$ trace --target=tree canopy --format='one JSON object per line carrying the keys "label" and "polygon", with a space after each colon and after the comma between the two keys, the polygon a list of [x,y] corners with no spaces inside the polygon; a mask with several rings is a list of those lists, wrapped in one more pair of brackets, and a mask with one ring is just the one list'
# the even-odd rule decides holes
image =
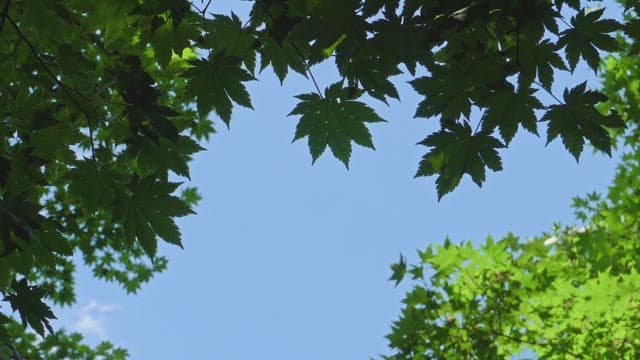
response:
{"label": "tree canopy", "polygon": [[640,319],[639,276],[640,267],[638,233],[640,154],[640,93],[638,85],[640,65],[636,42],[627,44],[622,55],[608,57],[604,62],[603,92],[611,99],[599,107],[601,111],[616,110],[625,119],[626,130],[614,133],[614,139],[623,154],[614,179],[604,196],[594,192],[574,199],[573,208],[581,224],[577,226],[555,226],[552,231],[533,238],[523,239],[511,234],[499,239],[488,237],[484,243],[464,242],[456,245],[448,239],[441,245],[433,245],[418,253],[420,262],[408,266],[403,256],[393,267],[392,279],[398,284],[406,275],[412,279],[411,286],[404,299],[402,312],[387,338],[393,351],[386,359],[495,359],[534,354],[540,359],[634,359],[640,357],[640,334],[637,324]]}
{"label": "tree canopy", "polygon": [[[374,99],[385,103],[400,98],[392,78],[407,73],[414,90],[423,97],[414,116],[437,119],[441,127],[418,144],[428,147],[415,176],[435,176],[439,199],[457,187],[465,173],[480,186],[485,180],[486,169],[502,170],[500,155],[521,128],[537,135],[540,125],[546,125],[547,143],[558,137],[577,160],[587,143],[607,154],[612,150],[611,130],[624,128],[623,106],[597,107],[620,94],[588,89],[585,82],[568,89],[555,81],[558,71],[573,72],[581,61],[596,72],[603,52],[624,51],[631,56],[640,53],[638,20],[629,17],[623,23],[603,17],[603,9],[590,8],[580,0],[475,1],[447,0],[256,0],[246,20],[234,14],[216,14],[212,1],[160,0],[48,1],[2,0],[0,9],[0,73],[4,75],[0,87],[0,291],[23,325],[42,335],[53,330],[48,322],[55,317],[46,301],[67,305],[74,303],[74,254],[80,256],[97,278],[120,283],[127,292],[133,292],[168,264],[157,252],[159,240],[179,246],[183,243],[174,219],[191,214],[199,192],[175,179],[189,180],[189,161],[214,131],[212,117],[229,126],[236,106],[253,107],[245,83],[256,80],[262,70],[270,67],[284,85],[291,70],[309,78],[310,92],[296,96],[299,101],[288,115],[299,117],[293,140],[306,139],[313,162],[327,149],[348,168],[354,144],[375,149],[368,123],[385,121],[366,103]],[[313,76],[314,65],[332,62],[340,75],[329,84],[319,84]],[[15,344],[16,328],[8,314],[0,314],[0,341]],[[635,43],[624,50],[614,36],[622,30]],[[94,351],[113,352],[112,358],[124,358],[124,351],[106,346]],[[637,1],[624,1],[626,14],[640,11]],[[55,338],[71,340],[74,336],[61,334]],[[22,349],[38,359],[37,350]],[[12,357],[15,345],[3,349]],[[488,247],[505,249],[500,241]]]}

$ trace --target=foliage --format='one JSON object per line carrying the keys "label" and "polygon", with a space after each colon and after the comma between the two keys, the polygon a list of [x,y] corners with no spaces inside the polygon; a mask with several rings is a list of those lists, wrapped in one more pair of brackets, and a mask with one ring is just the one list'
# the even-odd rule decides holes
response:
{"label": "foliage", "polygon": [[[602,17],[602,11],[588,9],[585,2],[574,0],[407,1],[381,0],[256,0],[247,19],[211,12],[212,1],[140,0],[2,0],[0,7],[0,72],[3,76],[0,92],[0,291],[24,323],[43,336],[53,314],[44,300],[64,305],[74,303],[74,255],[81,257],[97,278],[118,282],[130,293],[167,266],[167,259],[157,255],[158,240],[179,246],[183,243],[174,219],[190,214],[198,196],[194,189],[182,186],[175,179],[189,179],[189,159],[203,148],[197,143],[214,133],[211,112],[229,126],[235,105],[252,108],[246,83],[256,79],[258,71],[270,67],[282,82],[292,70],[309,77],[317,92],[297,96],[300,101],[290,114],[300,116],[294,139],[307,138],[313,162],[329,147],[336,158],[349,166],[353,143],[374,149],[368,124],[384,120],[364,103],[368,97],[385,102],[400,98],[391,78],[404,72],[413,78],[411,85],[423,97],[415,117],[439,117],[441,128],[420,143],[429,148],[415,176],[436,176],[439,198],[454,189],[466,173],[479,185],[484,181],[486,169],[501,170],[499,150],[508,145],[520,126],[536,134],[538,122],[548,122],[548,141],[560,136],[571,153],[578,158],[586,140],[606,153],[611,146],[607,129],[622,126],[618,113],[596,113],[594,107],[608,98],[581,85],[565,91],[564,101],[548,105],[541,94],[553,92],[555,72],[573,69],[582,58],[595,71],[601,52],[619,49],[611,33],[623,29],[629,37],[638,38],[637,20],[622,24]],[[333,61],[341,78],[322,92],[312,73],[313,65]],[[626,1],[627,9],[638,8],[634,1]],[[7,333],[0,332],[0,342],[9,341]],[[484,115],[472,120],[475,111]]]}
{"label": "foliage", "polygon": [[15,359],[44,360],[58,360],[62,359],[69,360],[125,360],[128,356],[128,352],[123,349],[115,347],[109,342],[102,342],[93,348],[82,343],[83,337],[77,333],[68,333],[63,330],[57,330],[41,338],[37,334],[26,332],[18,323],[10,323],[7,327],[8,335],[15,340],[11,343],[4,344],[0,349],[0,359]]}
{"label": "foliage", "polygon": [[[403,256],[392,268],[392,280],[397,284],[406,276],[411,278],[412,284],[403,301],[404,306],[399,320],[394,322],[388,338],[393,353],[385,359],[503,359],[526,354],[541,359],[635,359],[640,357],[640,330],[637,325],[640,320],[640,262],[637,256],[640,252],[638,213],[640,209],[640,127],[640,60],[634,53],[636,44],[626,44],[624,53],[608,58],[604,64],[604,91],[610,100],[600,105],[602,112],[613,109],[621,114],[627,125],[626,131],[615,133],[624,154],[605,197],[594,193],[574,199],[573,206],[577,217],[583,225],[563,227],[557,225],[552,232],[532,239],[522,239],[510,234],[497,240],[490,237],[482,244],[469,242],[454,244],[447,239],[443,245],[434,245],[419,253],[419,263],[408,266]],[[565,93],[565,100],[571,104],[571,96],[595,96],[584,92],[584,85]],[[573,121],[574,117],[566,113],[556,121]],[[560,133],[567,145],[583,147],[581,143],[573,144]],[[598,119],[601,115],[593,113],[581,119]],[[592,145],[599,147],[598,142],[591,139]]]}

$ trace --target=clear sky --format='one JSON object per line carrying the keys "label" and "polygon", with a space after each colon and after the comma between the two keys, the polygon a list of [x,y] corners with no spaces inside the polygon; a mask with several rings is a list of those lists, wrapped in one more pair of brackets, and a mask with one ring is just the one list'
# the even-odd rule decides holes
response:
{"label": "clear sky", "polygon": [[[313,167],[305,140],[290,144],[298,118],[286,116],[295,104],[294,94],[313,91],[313,83],[299,76],[291,76],[282,88],[274,75],[267,71],[249,86],[255,110],[235,109],[230,131],[218,122],[218,131],[192,164],[192,185],[198,186],[204,198],[197,209],[198,214],[180,220],[185,250],[165,245],[160,251],[170,258],[169,270],[154,279],[135,296],[127,296],[119,287],[95,280],[84,271],[78,278],[78,305],[58,312],[61,319],[54,324],[82,331],[92,343],[104,338],[130,350],[132,359],[209,359],[242,360],[249,359],[320,360],[365,359],[387,352],[385,337],[392,321],[398,317],[405,288],[388,283],[389,266],[402,253],[415,262],[417,251],[448,236],[455,241],[482,240],[489,234],[500,237],[510,231],[524,237],[548,232],[554,222],[569,224],[576,221],[569,206],[573,196],[596,190],[603,191],[611,179],[616,160],[585,151],[579,165],[557,140],[546,148],[544,139],[522,132],[503,153],[504,172],[488,173],[486,184],[480,189],[465,176],[460,187],[438,203],[433,178],[412,178],[426,148],[414,145],[437,127],[437,119],[412,119],[418,99],[402,77],[396,80],[403,101],[392,101],[389,108],[377,102],[370,102],[388,122],[371,125],[377,151],[355,147],[349,172],[327,152]],[[232,5],[241,15],[249,3],[234,1],[214,1],[213,11],[226,12]],[[312,70],[323,88],[337,80],[329,66]],[[580,69],[573,77],[564,75],[568,86],[574,86],[588,77],[593,88],[598,84],[592,74]]]}

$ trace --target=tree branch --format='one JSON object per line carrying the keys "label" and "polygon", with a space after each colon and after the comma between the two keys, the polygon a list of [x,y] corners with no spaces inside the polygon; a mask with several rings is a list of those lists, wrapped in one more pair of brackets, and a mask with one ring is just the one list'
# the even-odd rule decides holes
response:
{"label": "tree branch", "polygon": [[95,150],[93,140],[93,129],[90,117],[86,110],[84,109],[72,94],[69,87],[60,80],[58,78],[46,64],[33,44],[19,28],[12,18],[7,14],[2,18],[7,20],[15,30],[18,35],[28,46],[32,53],[47,73],[69,98],[71,101],[86,118],[89,131],[90,143],[90,147],[93,161],[95,159]]}

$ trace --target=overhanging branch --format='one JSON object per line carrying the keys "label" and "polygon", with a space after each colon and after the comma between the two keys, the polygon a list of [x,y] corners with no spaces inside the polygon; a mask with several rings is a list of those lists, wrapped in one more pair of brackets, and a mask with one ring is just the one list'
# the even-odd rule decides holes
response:
{"label": "overhanging branch", "polygon": [[[90,142],[90,146],[92,157],[95,161],[95,150],[93,142],[93,128],[90,117],[86,110],[81,105],[71,92],[69,87],[62,82],[52,71],[46,64],[33,44],[20,29],[15,21],[7,14],[2,17],[9,22],[19,36],[28,46],[32,53],[47,73],[69,98],[71,101],[84,116],[86,118],[89,131]],[[8,4],[9,0],[8,1],[4,4]]]}

